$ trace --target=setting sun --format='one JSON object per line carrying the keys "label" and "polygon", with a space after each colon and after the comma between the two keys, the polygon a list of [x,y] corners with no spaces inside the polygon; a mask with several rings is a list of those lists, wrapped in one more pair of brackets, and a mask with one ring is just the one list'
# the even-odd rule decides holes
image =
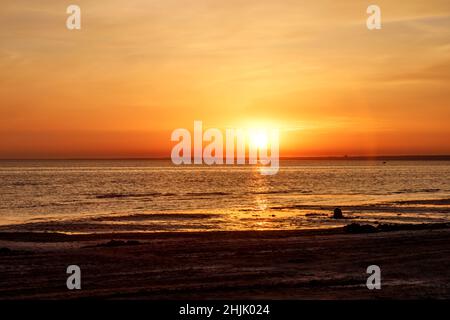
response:
{"label": "setting sun", "polygon": [[264,130],[250,130],[249,137],[249,144],[253,147],[260,149],[267,149],[268,147],[268,136],[266,131]]}

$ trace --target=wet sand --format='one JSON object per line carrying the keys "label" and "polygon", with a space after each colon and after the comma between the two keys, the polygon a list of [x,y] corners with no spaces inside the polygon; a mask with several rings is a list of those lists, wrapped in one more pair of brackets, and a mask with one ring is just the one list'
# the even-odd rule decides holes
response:
{"label": "wet sand", "polygon": [[[0,233],[0,299],[63,299],[86,298],[116,299],[399,299],[450,298],[450,228],[445,227],[358,234],[346,234],[342,228],[327,230],[295,231],[202,232],[196,233],[150,233],[69,235],[45,233]],[[66,287],[66,267],[73,264],[80,265],[82,272],[82,290],[69,291]],[[380,265],[382,274],[382,290],[368,290],[365,285],[367,277],[366,267],[373,264]]]}

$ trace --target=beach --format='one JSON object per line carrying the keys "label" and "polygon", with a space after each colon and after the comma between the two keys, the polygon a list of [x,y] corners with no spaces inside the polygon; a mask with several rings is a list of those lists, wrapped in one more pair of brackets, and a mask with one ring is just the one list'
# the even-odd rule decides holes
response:
{"label": "beach", "polygon": [[[73,299],[84,298],[107,299],[199,300],[210,299],[407,299],[450,298],[450,191],[448,181],[450,162],[446,160],[343,160],[285,160],[276,176],[262,176],[256,167],[223,166],[175,167],[166,160],[109,160],[1,161],[0,173],[0,299]],[[81,268],[81,290],[67,290],[67,267],[75,264]],[[366,268],[375,264],[381,268],[381,290],[368,290]],[[342,217],[333,217],[336,207],[342,211]]]}
{"label": "beach", "polygon": [[[370,233],[350,234],[339,228],[323,230],[200,232],[99,234],[72,235],[48,233],[30,233],[0,232],[0,299],[77,299],[81,298],[116,299],[289,299],[450,299],[450,229],[446,224],[434,229],[430,224],[418,227]],[[377,265],[381,268],[382,286],[380,290],[369,290],[366,286],[366,268],[370,265]],[[70,265],[78,265],[81,269],[81,290],[68,290],[66,286],[66,268]]]}

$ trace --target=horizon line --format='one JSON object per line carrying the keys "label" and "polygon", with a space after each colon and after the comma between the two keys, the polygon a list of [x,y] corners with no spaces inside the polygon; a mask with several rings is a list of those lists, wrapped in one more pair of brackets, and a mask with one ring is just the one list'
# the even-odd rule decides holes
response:
{"label": "horizon line", "polygon": [[[450,154],[443,155],[367,155],[369,156],[362,155],[350,156],[352,155],[334,156],[291,156],[279,157],[280,160],[450,160]],[[171,160],[171,157],[82,157],[78,158],[73,158],[0,158],[0,161],[73,161],[77,160],[81,161],[94,160],[143,160]]]}

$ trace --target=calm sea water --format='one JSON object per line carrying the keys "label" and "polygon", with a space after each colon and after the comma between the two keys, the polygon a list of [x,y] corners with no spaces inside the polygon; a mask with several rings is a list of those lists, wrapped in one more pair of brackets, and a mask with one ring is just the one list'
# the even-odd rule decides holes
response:
{"label": "calm sea water", "polygon": [[[233,230],[325,228],[355,222],[375,223],[380,222],[411,223],[450,221],[450,161],[372,161],[305,161],[282,161],[279,174],[272,176],[261,175],[257,167],[243,166],[173,166],[170,161],[152,160],[74,161],[0,161],[0,231],[56,231],[74,233],[96,232]],[[346,220],[334,220],[330,218],[332,210],[338,206],[343,209]]]}

